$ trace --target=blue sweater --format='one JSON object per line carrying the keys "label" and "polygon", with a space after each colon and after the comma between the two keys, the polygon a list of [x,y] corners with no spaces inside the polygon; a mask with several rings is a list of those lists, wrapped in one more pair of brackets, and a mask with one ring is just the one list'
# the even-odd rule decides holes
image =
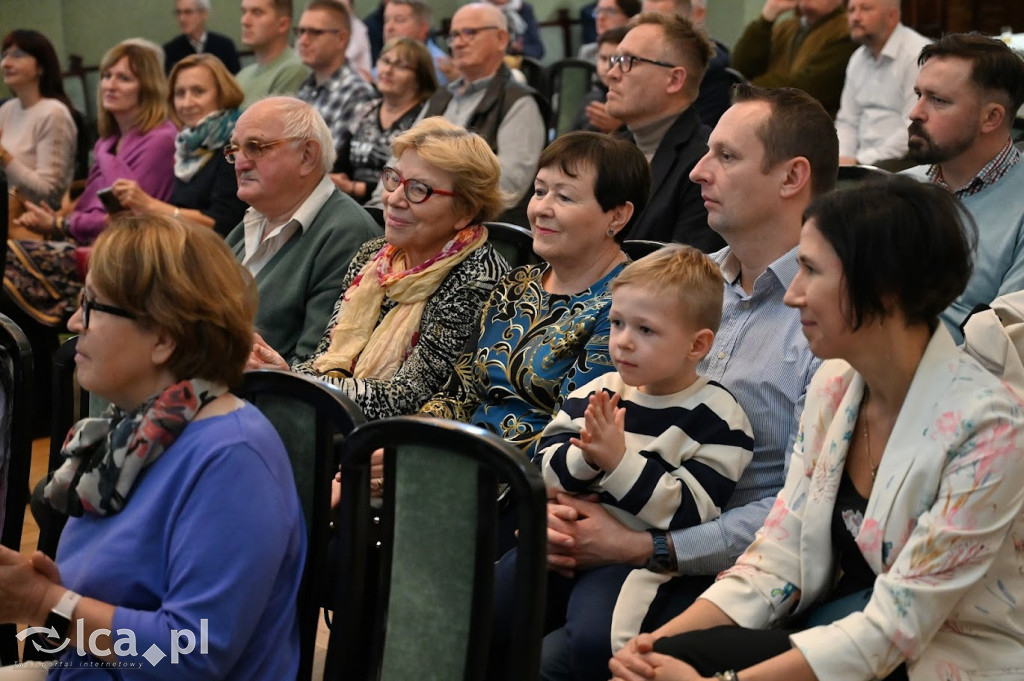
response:
{"label": "blue sweater", "polygon": [[[248,404],[236,412],[191,423],[167,451],[141,475],[123,512],[112,516],[71,518],[62,534],[57,559],[64,585],[80,594],[115,605],[113,642],[120,661],[133,669],[76,668],[51,670],[49,678],[63,681],[89,679],[224,679],[277,681],[294,678],[298,669],[299,645],[295,603],[305,556],[305,527],[287,456],[278,435],[256,408]],[[171,662],[171,630],[189,630],[195,635],[195,649]],[[154,645],[166,656],[153,665],[143,656]],[[94,661],[69,650],[61,660],[73,664]],[[133,631],[135,656],[121,653],[129,643],[121,628]],[[204,618],[208,637],[208,653],[200,654]],[[179,634],[179,648],[186,648],[185,634]]]}
{"label": "blue sweater", "polygon": [[[971,310],[979,303],[989,304],[1000,295],[1024,289],[1024,200],[1024,159],[1009,170],[999,181],[977,193],[962,199],[962,204],[974,219],[978,229],[978,242],[974,262],[974,270],[963,294],[940,315],[956,341],[960,343],[964,340],[959,326]],[[929,166],[918,166],[905,172],[927,182],[925,174]]]}

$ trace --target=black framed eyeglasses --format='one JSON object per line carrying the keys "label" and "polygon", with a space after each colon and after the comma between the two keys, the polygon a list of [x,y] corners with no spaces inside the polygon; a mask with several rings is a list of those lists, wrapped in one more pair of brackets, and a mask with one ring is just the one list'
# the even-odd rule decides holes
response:
{"label": "black framed eyeglasses", "polygon": [[235,164],[239,153],[243,153],[245,157],[251,160],[255,160],[260,158],[265,155],[267,151],[285,142],[298,140],[304,138],[298,137],[288,137],[268,142],[262,142],[255,140],[247,140],[240,144],[228,144],[223,149],[223,153],[225,158],[229,164]]}
{"label": "black framed eyeglasses", "polygon": [[314,39],[326,34],[341,34],[341,29],[322,29],[303,27],[294,27],[292,30],[295,37],[300,38],[307,34]]}
{"label": "black framed eyeglasses", "polygon": [[410,203],[418,204],[424,202],[434,194],[449,196],[455,196],[455,192],[444,190],[436,189],[418,180],[408,180],[404,178],[393,168],[385,167],[382,171],[381,177],[384,188],[390,192],[397,191],[400,186],[404,185],[405,196]]}
{"label": "black framed eyeglasses", "polygon": [[467,41],[472,40],[479,33],[486,30],[499,30],[499,26],[487,26],[468,28],[464,28],[456,30],[452,30],[448,35],[448,41],[453,42],[460,37]]}
{"label": "black framed eyeglasses", "polygon": [[618,64],[622,73],[626,73],[630,72],[635,62],[642,62],[668,68],[677,68],[677,65],[672,64],[665,62],[623,53],[622,55],[613,55],[609,57],[609,69],[613,69]]}
{"label": "black framed eyeglasses", "polygon": [[86,296],[83,290],[79,296],[79,306],[82,311],[84,329],[89,329],[91,312],[98,311],[133,320],[137,318],[135,314],[123,308],[111,305],[102,304],[90,299]]}

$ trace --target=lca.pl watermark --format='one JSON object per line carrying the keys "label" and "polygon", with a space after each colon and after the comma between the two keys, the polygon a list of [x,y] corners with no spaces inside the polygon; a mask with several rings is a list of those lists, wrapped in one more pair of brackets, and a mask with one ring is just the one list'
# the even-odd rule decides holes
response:
{"label": "lca.pl watermark", "polygon": [[[80,657],[84,657],[88,654],[98,657],[108,656],[113,652],[119,660],[139,656],[134,632],[129,629],[117,629],[112,648],[100,648],[98,642],[101,637],[111,636],[111,631],[103,628],[97,629],[86,638],[83,619],[76,619],[76,641],[75,652]],[[30,642],[38,652],[55,655],[63,652],[70,644],[70,639],[60,639],[54,627],[30,627],[18,632],[17,638],[22,641],[37,633]],[[179,664],[180,656],[192,653],[196,645],[196,636],[190,629],[171,629],[169,647],[171,664]],[[157,644],[153,644],[141,656],[154,668],[168,655]],[[203,617],[200,621],[199,654],[208,654],[208,620]],[[40,641],[54,641],[55,647],[45,647]],[[87,645],[83,648],[83,643],[87,638]]]}

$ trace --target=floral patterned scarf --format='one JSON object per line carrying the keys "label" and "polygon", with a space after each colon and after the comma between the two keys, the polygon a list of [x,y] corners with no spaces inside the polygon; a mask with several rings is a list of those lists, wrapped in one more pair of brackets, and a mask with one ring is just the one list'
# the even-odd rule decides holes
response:
{"label": "floral patterned scarf", "polygon": [[87,513],[100,516],[111,515],[123,509],[141,472],[159,458],[205,405],[227,391],[226,386],[199,379],[182,381],[169,387],[128,413],[112,404],[101,417],[81,419],[70,431],[61,451],[66,460],[47,482],[43,494],[48,503],[56,510],[76,517]]}
{"label": "floral patterned scarf", "polygon": [[[329,349],[314,362],[314,367],[321,375],[330,374],[341,377],[389,379],[396,373],[414,345],[417,338],[421,317],[427,301],[452,269],[483,244],[487,238],[487,230],[482,224],[460,230],[433,258],[406,270],[406,257],[400,249],[387,244],[365,265],[345,292],[331,336]],[[398,303],[377,325],[385,295]]]}

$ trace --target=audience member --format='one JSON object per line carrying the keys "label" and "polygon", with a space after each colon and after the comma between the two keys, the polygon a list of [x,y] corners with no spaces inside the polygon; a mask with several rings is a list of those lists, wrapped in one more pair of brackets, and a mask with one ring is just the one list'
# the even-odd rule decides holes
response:
{"label": "audience member", "polygon": [[[714,52],[706,68],[694,106],[703,123],[713,128],[721,116],[731,104],[731,90],[735,80],[725,69],[730,66],[730,54],[728,48],[721,42],[708,36]],[[704,29],[706,16],[706,0],[644,0],[643,11],[678,15],[689,20],[697,28]]]}
{"label": "audience member", "polygon": [[625,122],[638,147],[652,166],[652,179],[647,207],[628,231],[625,238],[687,243],[707,252],[718,250],[724,243],[708,226],[707,215],[698,186],[689,179],[690,171],[707,150],[708,128],[702,124],[692,105],[712,51],[708,39],[687,20],[674,14],[644,13],[631,20],[629,31],[620,43],[607,76],[609,90],[606,109],[608,114]]}
{"label": "audience member", "polygon": [[372,12],[363,17],[364,24],[367,28],[368,38],[370,42],[371,50],[371,58],[375,62],[383,46],[384,40],[384,12],[389,0],[381,0]]}
{"label": "audience member", "polygon": [[48,679],[98,679],[119,676],[106,665],[137,666],[185,635],[196,645],[182,646],[157,678],[226,678],[277,681],[297,675],[300,654],[295,602],[303,572],[305,536],[302,513],[286,451],[274,429],[258,409],[227,392],[240,381],[250,345],[256,294],[251,277],[235,263],[222,240],[208,229],[159,216],[119,217],[97,240],[78,311],[70,318],[69,330],[77,335],[76,375],[83,388],[112,404],[100,417],[82,419],[71,430],[61,452],[64,460],[44,487],[45,504],[70,517],[61,534],[56,564],[40,551],[28,557],[0,547],[0,620],[50,628],[53,648],[64,652]]}
{"label": "audience member", "polygon": [[[0,164],[9,192],[17,192],[16,202],[23,199],[57,208],[73,177],[78,139],[78,131],[72,114],[73,108],[63,89],[59,62],[53,46],[43,34],[31,29],[15,29],[3,38],[0,62],[4,83],[15,96],[0,106]],[[0,220],[8,221],[8,215],[0,215]],[[11,214],[20,215],[20,207]]]}
{"label": "audience member", "polygon": [[149,195],[134,179],[118,179],[112,186],[114,195],[122,206],[136,214],[160,214],[188,219],[215,230],[224,237],[239,222],[247,207],[237,196],[237,185],[233,169],[224,157],[222,150],[227,144],[238,116],[243,93],[219,59],[209,54],[193,54],[179,61],[171,73],[169,85],[172,121],[182,127],[175,139],[174,185],[170,198],[165,202]]}
{"label": "audience member", "polygon": [[[413,39],[400,37],[388,41],[377,63],[377,90],[381,96],[358,106],[355,112],[330,180],[339,188],[362,204],[367,200],[380,180],[382,171],[392,154],[392,139],[409,129],[418,118],[426,101],[437,89],[432,58],[424,45]],[[402,0],[391,0],[390,6]]]}
{"label": "audience member", "polygon": [[544,57],[544,46],[540,36],[538,23],[532,5],[524,0],[482,0],[500,9],[505,15],[509,37],[507,48],[510,54],[519,55],[540,59]]}
{"label": "audience member", "polygon": [[[738,479],[752,457],[753,438],[749,421],[734,397],[723,386],[698,375],[697,365],[709,351],[722,313],[723,280],[718,264],[693,247],[671,244],[627,266],[612,283],[610,351],[617,371],[602,375],[571,394],[543,433],[539,445],[548,495],[598,493],[602,507],[625,525],[648,532],[683,529],[717,518],[725,507]],[[661,585],[672,577],[668,574],[626,564],[612,564],[567,577],[551,574],[548,584],[548,602],[573,605],[570,617],[590,617],[590,608],[610,607],[621,618],[639,624]],[[598,664],[641,631],[615,630]],[[510,587],[508,556],[499,563],[499,589]],[[566,617],[564,609],[548,616]],[[628,617],[628,611],[639,611],[640,617]],[[603,614],[599,621],[609,621],[611,612]]]}
{"label": "audience member", "polygon": [[527,200],[537,161],[545,143],[547,133],[539,95],[532,89],[517,83],[503,61],[509,37],[505,16],[494,4],[470,3],[458,9],[452,19],[449,40],[454,63],[461,75],[445,89],[439,89],[428,102],[424,116],[441,115],[452,122],[480,134],[498,156],[501,167],[501,190],[514,196],[519,205],[507,217],[521,225],[523,205]]}
{"label": "audience member", "polygon": [[207,53],[217,57],[232,75],[238,73],[240,66],[237,50],[233,41],[227,36],[208,30],[206,25],[211,9],[210,0],[175,0],[175,14],[182,34],[162,46],[165,56],[165,68],[168,73],[181,60],[190,55]]}
{"label": "audience member", "polygon": [[372,66],[375,61],[372,56],[372,49],[366,25],[354,13],[351,0],[338,0],[348,10],[349,20],[349,34],[348,45],[345,52],[347,62],[368,82],[372,81]]}
{"label": "audience member", "polygon": [[239,198],[251,206],[240,223],[226,238],[236,257],[255,277],[260,296],[256,323],[257,331],[288,363],[313,353],[323,332],[349,264],[361,244],[381,234],[378,226],[353,200],[336,189],[327,176],[333,164],[334,150],[329,131],[321,116],[310,105],[291,97],[272,97],[256,103],[240,116],[225,152],[228,162],[235,166]]}
{"label": "audience member", "polygon": [[[422,121],[394,141],[396,167],[384,169],[385,236],[364,243],[348,269],[330,321],[314,354],[292,363],[293,370],[325,380],[341,388],[370,419],[414,413],[448,380],[494,286],[508,270],[508,266],[487,241],[487,230],[482,223],[501,213],[504,198],[498,188],[499,166],[493,153],[480,137],[437,117]],[[280,356],[258,340],[249,367],[289,368]]]}
{"label": "audience member", "polygon": [[476,424],[498,434],[534,459],[539,436],[569,393],[613,369],[608,352],[610,283],[628,260],[620,247],[621,232],[643,208],[649,192],[650,170],[641,153],[630,142],[596,133],[574,131],[555,140],[540,156],[533,195],[528,208],[534,251],[546,262],[513,270],[500,281],[484,307],[481,319],[446,386],[423,407],[422,413]]}
{"label": "audience member", "polygon": [[[833,118],[839,108],[847,64],[856,47],[850,36],[842,0],[766,0],[760,16],[749,24],[733,48],[732,64],[754,84],[763,87],[794,87],[804,90],[820,101]],[[794,16],[777,20],[790,10],[795,10]]]}
{"label": "audience member", "polygon": [[914,84],[918,70],[917,60],[921,50],[930,40],[900,23],[900,0],[851,0],[847,12],[851,38],[860,45],[849,61],[836,123],[840,146],[840,165],[858,164],[879,165],[892,168],[898,164],[906,168],[907,141],[906,122],[915,103]]}
{"label": "audience member", "polygon": [[349,135],[349,128],[358,121],[355,116],[357,109],[374,98],[374,88],[347,62],[346,51],[349,41],[351,16],[346,6],[337,0],[312,0],[302,14],[297,29],[297,46],[301,61],[313,71],[303,82],[296,95],[297,98],[310,104],[320,113],[330,130],[337,156],[341,156]]}
{"label": "audience member", "polygon": [[384,10],[383,27],[384,40],[389,41],[398,37],[410,38],[425,44],[430,53],[434,63],[437,80],[440,86],[446,86],[448,82],[458,77],[458,71],[454,66],[448,53],[433,40],[429,36],[432,22],[430,5],[424,0],[389,0]]}
{"label": "audience member", "polygon": [[611,68],[611,58],[629,29],[625,26],[610,29],[600,34],[597,39],[596,64],[596,82],[589,92],[583,97],[572,125],[572,130],[587,130],[606,133],[625,131],[625,123],[607,113],[606,104],[608,89],[607,75]]}
{"label": "audience member", "polygon": [[596,35],[595,40],[581,45],[578,51],[578,58],[593,62],[600,68],[600,61],[598,53],[601,44],[600,37],[610,30],[618,28],[624,28],[632,17],[640,13],[641,9],[640,0],[598,0],[592,12],[596,28]]}
{"label": "audience member", "polygon": [[256,58],[256,62],[245,67],[238,72],[236,78],[245,95],[242,108],[246,108],[259,99],[274,94],[290,95],[295,93],[309,74],[309,69],[303,65],[296,54],[287,44],[292,22],[292,0],[242,0],[241,35],[242,44],[252,50]]}
{"label": "audience member", "polygon": [[155,50],[127,41],[108,50],[100,64],[98,140],[93,150],[94,160],[84,191],[69,214],[59,214],[47,205],[26,201],[24,213],[15,223],[37,234],[39,239],[11,241],[4,277],[4,290],[8,298],[37,323],[56,329],[63,327],[77,300],[84,276],[84,252],[77,247],[90,245],[107,225],[108,213],[100,193],[119,179],[134,179],[149,195],[162,199],[169,198],[173,185],[175,126],[168,118],[166,81]]}
{"label": "audience member", "polygon": [[940,316],[958,342],[962,340],[961,323],[977,304],[987,304],[1000,295],[1024,289],[1024,167],[1019,150],[1014,147],[1011,133],[1015,114],[1024,103],[1024,59],[1001,41],[975,34],[949,34],[922,49],[919,61],[921,67],[914,90],[919,99],[910,113],[909,140],[909,159],[924,164],[907,172],[949,189],[963,204],[978,226],[979,236],[972,274],[964,292]]}
{"label": "audience member", "polygon": [[709,224],[727,240],[728,247],[712,256],[721,266],[725,280],[722,320],[710,352],[697,368],[700,374],[730,390],[750,419],[754,435],[754,454],[720,517],[690,528],[655,534],[626,528],[595,503],[561,494],[548,507],[550,568],[575,573],[611,563],[623,563],[675,576],[662,585],[648,612],[632,612],[629,617],[595,617],[593,612],[613,613],[607,606],[572,619],[545,638],[543,660],[544,679],[587,679],[608,677],[597,661],[608,649],[613,631],[651,631],[684,610],[711,583],[717,573],[732,565],[763,523],[783,482],[789,454],[792,450],[806,386],[818,366],[801,331],[800,313],[785,306],[782,298],[798,271],[796,251],[804,211],[813,198],[834,190],[837,172],[838,145],[831,119],[817,101],[795,89],[767,90],[747,85],[736,88],[736,103],[725,113],[709,139],[710,150],[692,171],[692,179],[700,184],[709,212]]}
{"label": "audience member", "polygon": [[976,360],[959,351],[937,318],[968,282],[973,236],[961,221],[962,206],[941,189],[896,177],[821,197],[807,209],[799,247],[800,270],[787,291],[786,302],[798,309],[813,353],[826,360],[811,383],[789,477],[753,544],[693,605],[668,624],[629,643],[610,664],[616,680],[683,679],[712,676],[780,681],[1023,677],[1024,615],[1016,604],[1024,589],[1018,537],[1024,530],[1024,463],[1017,454],[1024,445],[1024,420],[1019,399]]}

